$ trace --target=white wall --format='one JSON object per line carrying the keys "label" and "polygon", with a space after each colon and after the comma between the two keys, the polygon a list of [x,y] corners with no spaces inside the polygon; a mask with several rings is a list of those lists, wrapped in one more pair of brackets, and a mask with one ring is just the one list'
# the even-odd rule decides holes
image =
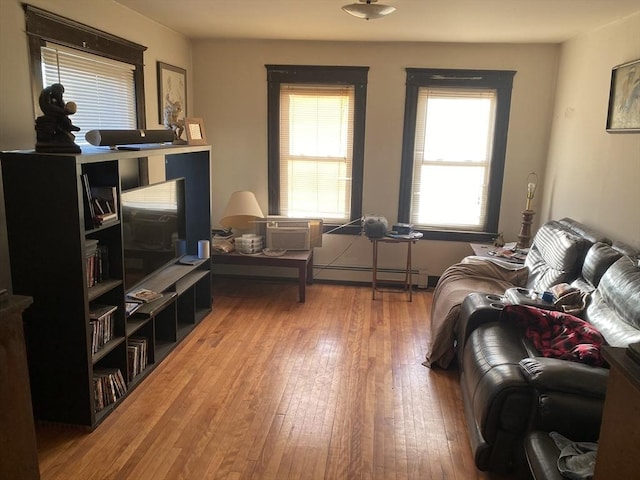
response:
{"label": "white wall", "polygon": [[640,12],[624,20],[573,39],[562,46],[557,95],[545,185],[542,217],[547,218],[559,218],[569,216],[599,229],[612,238],[640,247],[640,133],[628,134],[610,134],[605,131],[608,105],[611,70],[614,66],[640,59]]}
{"label": "white wall", "polygon": [[[553,105],[559,47],[555,45],[506,45],[302,42],[288,41],[196,41],[194,45],[194,113],[204,119],[208,138],[213,147],[213,225],[218,223],[227,200],[234,190],[247,189],[254,191],[263,210],[267,212],[267,89],[265,64],[369,65],[365,151],[363,213],[383,215],[393,224],[397,219],[405,89],[405,67],[475,68],[516,70],[513,93],[500,223],[500,229],[508,240],[515,240],[521,224],[521,212],[525,207],[526,179],[528,172],[535,171],[543,178]],[[315,264],[325,264],[335,261],[335,265],[371,266],[371,245],[367,239],[344,235],[325,236],[324,246],[316,251]],[[440,275],[445,268],[471,252],[467,243],[420,241],[414,251],[413,265],[431,275]],[[399,269],[404,263],[404,248],[381,250],[380,265]],[[369,282],[372,275],[363,273],[358,279]],[[319,278],[334,278],[331,274],[323,273]],[[338,256],[352,244],[349,250],[337,260]]]}
{"label": "white wall", "polygon": [[[377,44],[313,42],[196,41],[192,46],[185,38],[109,0],[76,1],[66,0],[33,0],[29,3],[149,47],[145,54],[145,84],[147,128],[160,128],[157,117],[156,61],[162,61],[188,69],[188,115],[203,117],[209,141],[213,146],[213,221],[216,225],[231,191],[239,189],[254,190],[263,209],[267,211],[266,63],[345,65],[369,65],[364,185],[364,212],[384,215],[392,222],[396,222],[406,67],[516,69],[499,229],[512,241],[518,233],[527,173],[537,171],[543,183],[534,202],[537,222],[568,215],[603,230],[612,237],[640,247],[640,135],[615,135],[604,132],[611,67],[640,57],[640,15],[581,36],[562,45],[500,45],[381,43]],[[0,150],[32,148],[35,141],[34,112],[31,94],[23,10],[19,0],[1,0],[0,5],[0,112]],[[365,238],[339,235],[326,236],[324,247],[316,251],[316,263],[363,266],[371,265],[371,246]],[[465,243],[420,241],[414,251],[414,265],[431,275],[439,275],[446,267],[471,251]],[[0,288],[10,286],[3,202],[0,200]],[[381,251],[380,265],[397,268],[403,266],[403,252]],[[370,280],[370,275],[363,274],[355,279]],[[320,278],[334,278],[327,273]]]}
{"label": "white wall", "polygon": [[[110,0],[93,0],[89,2],[73,0],[29,0],[30,4],[148,47],[144,55],[145,92],[147,129],[164,128],[158,122],[156,61],[161,61],[187,69],[189,113],[194,102],[191,87],[191,46],[186,38]],[[27,38],[25,32],[24,12],[20,0],[0,0],[0,88],[3,93],[0,97],[0,150],[33,149],[35,142],[34,107],[31,95]],[[3,195],[0,182],[0,288],[10,287],[9,263]]]}

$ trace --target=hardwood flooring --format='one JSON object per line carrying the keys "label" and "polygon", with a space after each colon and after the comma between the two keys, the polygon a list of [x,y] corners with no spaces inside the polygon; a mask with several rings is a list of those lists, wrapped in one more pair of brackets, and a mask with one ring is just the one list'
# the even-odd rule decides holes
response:
{"label": "hardwood flooring", "polygon": [[216,280],[214,288],[214,311],[194,331],[94,432],[88,433],[68,427],[37,425],[37,438],[42,479],[157,479],[439,479],[507,479],[475,470],[465,428],[457,371],[429,370],[422,365],[427,340],[431,293],[417,290],[410,304],[406,294],[381,292],[373,302],[370,288],[316,283],[308,288],[306,304],[297,303],[297,283],[248,282]]}

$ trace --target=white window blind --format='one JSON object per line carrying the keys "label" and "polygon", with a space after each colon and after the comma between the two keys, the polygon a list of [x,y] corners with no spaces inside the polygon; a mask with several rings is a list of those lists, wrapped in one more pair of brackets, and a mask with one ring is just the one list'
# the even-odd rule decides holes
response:
{"label": "white window blind", "polygon": [[497,93],[491,89],[443,88],[424,87],[419,89],[418,97],[414,157],[413,192],[411,210],[411,223],[426,227],[482,231],[487,213],[488,182],[492,155]]}
{"label": "white window blind", "polygon": [[281,214],[290,217],[317,217],[329,220],[348,220],[350,216],[355,88],[351,85],[329,85],[281,84],[280,96],[280,202]]}
{"label": "white window blind", "polygon": [[78,111],[69,117],[73,124],[82,130],[74,132],[77,145],[88,145],[85,139],[86,132],[95,129],[137,129],[134,71],[136,66],[49,43],[41,49],[42,73],[44,87],[58,82],[65,87],[64,100],[76,102]]}

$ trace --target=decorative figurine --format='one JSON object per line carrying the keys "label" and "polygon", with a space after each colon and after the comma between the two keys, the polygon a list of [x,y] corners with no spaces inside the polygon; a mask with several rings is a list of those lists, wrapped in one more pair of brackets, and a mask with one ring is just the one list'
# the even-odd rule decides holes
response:
{"label": "decorative figurine", "polygon": [[80,131],[79,127],[73,125],[68,116],[76,113],[77,109],[75,102],[65,102],[63,99],[64,88],[62,84],[57,83],[43,89],[39,97],[39,104],[40,108],[44,114],[36,119],[35,128],[37,136],[37,142],[35,148],[37,152],[62,153],[81,153],[81,148],[74,143],[75,137],[72,131]]}
{"label": "decorative figurine", "polygon": [[168,129],[172,130],[174,135],[174,139],[172,143],[178,145],[186,144],[188,142],[181,138],[185,127],[184,124],[184,119],[180,119],[178,118],[183,109],[180,101],[171,102],[168,93],[166,96],[166,104],[164,110],[164,126]]}

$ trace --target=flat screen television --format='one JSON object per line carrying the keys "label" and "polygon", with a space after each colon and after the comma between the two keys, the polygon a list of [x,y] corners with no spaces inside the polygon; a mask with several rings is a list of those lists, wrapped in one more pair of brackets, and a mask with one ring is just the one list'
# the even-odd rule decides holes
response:
{"label": "flat screen television", "polygon": [[121,201],[124,261],[124,289],[128,291],[139,285],[146,279],[168,265],[177,261],[181,257],[180,241],[186,239],[185,204],[185,178],[181,178],[148,185],[121,192]]}

